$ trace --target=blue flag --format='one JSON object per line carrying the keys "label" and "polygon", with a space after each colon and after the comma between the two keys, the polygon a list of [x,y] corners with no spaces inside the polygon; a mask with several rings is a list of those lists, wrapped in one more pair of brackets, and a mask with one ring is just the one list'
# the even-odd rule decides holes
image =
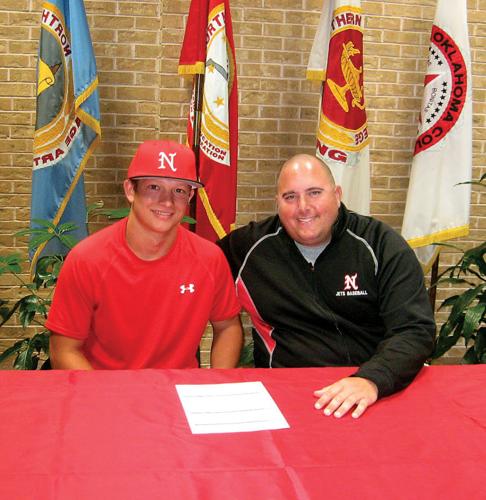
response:
{"label": "blue flag", "polygon": [[[86,215],[83,170],[101,134],[97,71],[83,0],[52,0],[43,3],[37,74],[37,111],[34,137],[31,216],[31,228],[39,227],[35,220],[42,219],[50,221],[55,225],[66,222],[73,222],[78,228],[72,235],[78,240],[87,236]],[[53,239],[46,245],[40,245],[31,257],[33,269],[38,258],[46,255],[65,254],[67,250],[59,241]]]}

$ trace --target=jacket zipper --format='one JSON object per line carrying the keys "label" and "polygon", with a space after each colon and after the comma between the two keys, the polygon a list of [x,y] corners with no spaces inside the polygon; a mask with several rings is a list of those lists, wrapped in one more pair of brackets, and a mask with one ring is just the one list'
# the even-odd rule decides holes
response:
{"label": "jacket zipper", "polygon": [[352,364],[350,355],[349,351],[344,334],[341,331],[338,325],[336,319],[334,322],[336,330],[337,330],[341,338],[345,351],[348,364],[350,365]]}
{"label": "jacket zipper", "polygon": [[[333,312],[329,307],[328,309],[333,318],[335,328],[339,334],[341,338],[345,353],[346,359],[349,365],[352,365],[350,353],[348,348],[344,334],[343,334],[338,325],[338,323],[335,316]],[[317,298],[318,294],[317,293],[315,280],[314,276],[312,280],[313,282],[313,288],[315,297]],[[311,272],[314,272],[315,269],[313,264],[309,262],[309,264]]]}

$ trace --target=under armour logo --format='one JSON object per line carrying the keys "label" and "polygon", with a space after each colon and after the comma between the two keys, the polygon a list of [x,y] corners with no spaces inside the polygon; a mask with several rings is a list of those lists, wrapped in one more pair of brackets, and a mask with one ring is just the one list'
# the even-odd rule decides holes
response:
{"label": "under armour logo", "polygon": [[184,294],[187,290],[190,293],[194,293],[195,291],[195,285],[192,283],[188,284],[190,285],[180,285],[180,294]]}
{"label": "under armour logo", "polygon": [[169,155],[168,155],[164,152],[160,152],[159,155],[160,166],[157,168],[161,169],[165,169],[167,165],[173,172],[174,172],[178,171],[174,165],[174,160],[176,156],[177,153],[169,153]]}
{"label": "under armour logo", "polygon": [[355,274],[351,276],[349,275],[345,275],[344,282],[345,283],[344,290],[352,290],[350,289],[356,290],[358,289],[358,285],[356,284],[357,274],[356,272]]}

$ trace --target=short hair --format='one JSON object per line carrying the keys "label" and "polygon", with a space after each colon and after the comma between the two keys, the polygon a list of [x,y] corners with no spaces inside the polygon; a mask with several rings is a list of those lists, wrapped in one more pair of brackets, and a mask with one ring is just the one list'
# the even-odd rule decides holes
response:
{"label": "short hair", "polygon": [[141,179],[131,178],[133,179],[127,179],[132,183],[134,191],[135,192],[137,192],[139,184],[139,180]]}

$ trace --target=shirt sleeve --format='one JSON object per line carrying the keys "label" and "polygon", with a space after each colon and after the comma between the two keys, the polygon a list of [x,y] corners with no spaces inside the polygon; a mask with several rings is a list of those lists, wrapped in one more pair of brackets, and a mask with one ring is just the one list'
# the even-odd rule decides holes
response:
{"label": "shirt sleeve", "polygon": [[63,265],[56,285],[53,299],[46,323],[46,327],[54,333],[81,340],[86,339],[89,333],[94,309],[94,303],[89,274],[78,257],[77,249],[75,248],[70,252]]}

